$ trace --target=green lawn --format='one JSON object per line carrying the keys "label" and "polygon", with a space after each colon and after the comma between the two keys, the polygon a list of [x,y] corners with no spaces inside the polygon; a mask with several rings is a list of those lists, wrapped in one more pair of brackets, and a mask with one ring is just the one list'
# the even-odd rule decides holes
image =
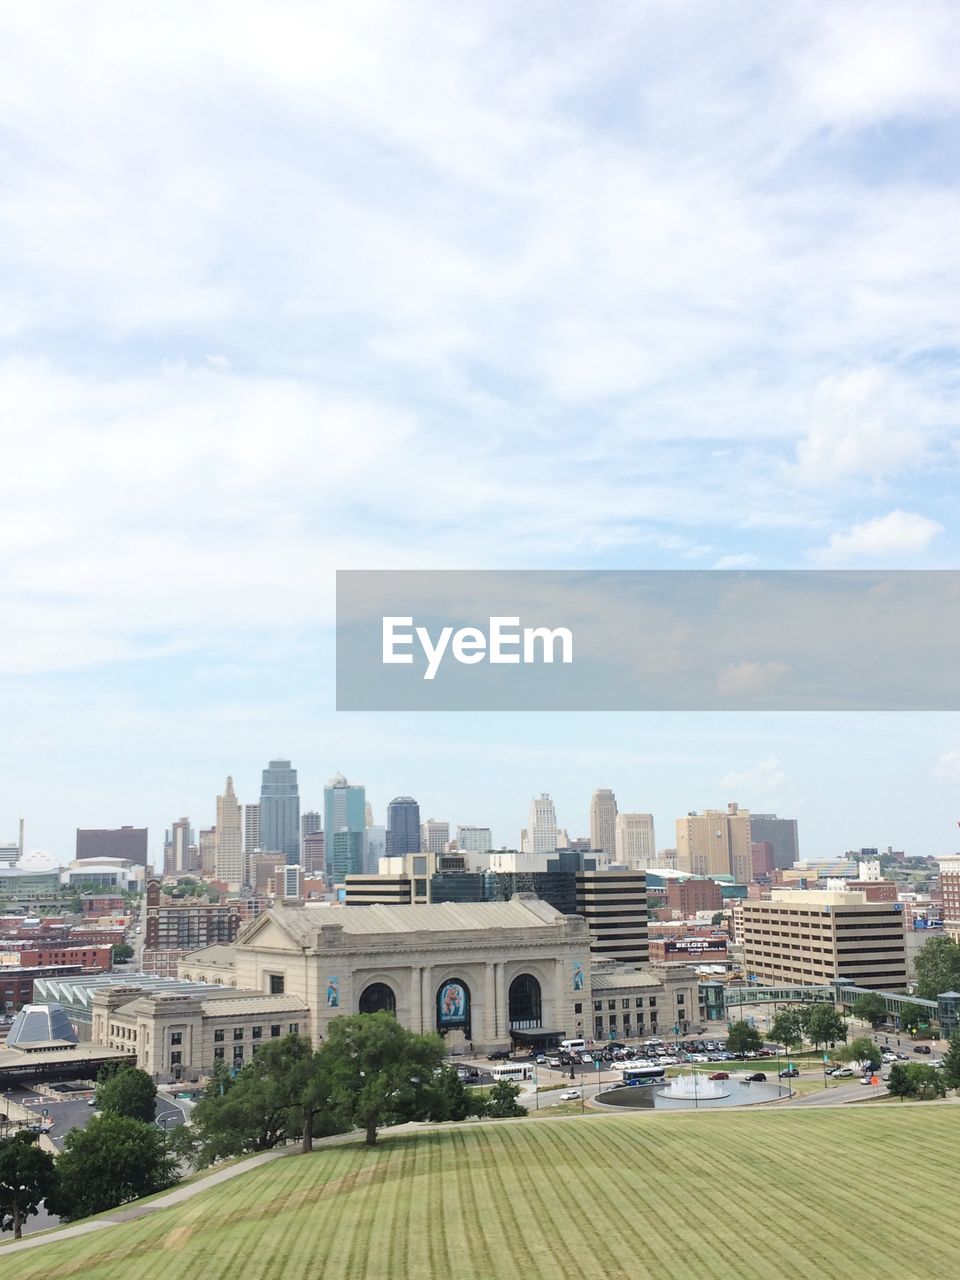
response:
{"label": "green lawn", "polygon": [[172,1209],[63,1243],[0,1258],[0,1280],[213,1280],[240,1275],[249,1280],[488,1280],[500,1276],[633,1280],[646,1275],[671,1280],[906,1280],[943,1273],[944,1260],[960,1256],[960,1215],[955,1214],[955,1151],[960,1140],[960,1107],[903,1107],[797,1111],[784,1110],[571,1119],[462,1126],[388,1137],[373,1151],[353,1144],[272,1162]]}

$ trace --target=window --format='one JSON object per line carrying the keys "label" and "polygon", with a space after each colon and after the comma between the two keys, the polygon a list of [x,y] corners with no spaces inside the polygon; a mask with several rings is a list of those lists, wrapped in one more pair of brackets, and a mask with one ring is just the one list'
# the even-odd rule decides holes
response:
{"label": "window", "polygon": [[657,997],[649,997],[649,1005],[650,1009],[655,1009],[657,1005]]}
{"label": "window", "polygon": [[221,1028],[214,1031],[214,1039],[215,1043],[219,1043],[223,1042],[225,1037],[225,1030]]}
{"label": "window", "polygon": [[271,1037],[274,1038],[280,1037],[281,1033],[281,1026],[278,1024],[272,1024],[271,1027]]}
{"label": "window", "polygon": [[635,1005],[637,1009],[643,1009],[643,997],[635,997]]}
{"label": "window", "polygon": [[244,1054],[243,1047],[242,1045],[234,1045],[233,1058],[234,1063],[242,1062]]}
{"label": "window", "polygon": [[608,1010],[615,1010],[616,1006],[616,1000],[608,1000]]}
{"label": "window", "polygon": [[171,1033],[171,1045],[176,1045],[178,1046],[182,1044],[182,1033],[178,1031]]}
{"label": "window", "polygon": [[582,1003],[575,1003],[574,1010],[575,1014],[579,1015],[582,1014],[583,1008]]}
{"label": "window", "polygon": [[419,878],[414,880],[414,896],[418,897],[422,897],[426,896],[427,890],[427,883],[425,878]]}
{"label": "window", "polygon": [[284,994],[284,975],[280,974],[269,974],[269,994]]}
{"label": "window", "polygon": [[288,1034],[299,1034],[299,1023],[290,1023],[288,1029]]}
{"label": "window", "polygon": [[252,1037],[255,1041],[261,1039],[262,1035],[262,1026],[254,1026],[252,1029]]}
{"label": "window", "polygon": [[414,876],[426,876],[427,870],[427,857],[415,856],[413,859],[413,872]]}
{"label": "window", "polygon": [[622,1008],[625,1010],[630,1008],[630,1003],[629,998],[623,998],[622,1001]]}
{"label": "window", "polygon": [[171,1066],[176,1066],[182,1064],[182,1053],[179,1051],[175,1051],[171,1053]]}
{"label": "window", "polygon": [[215,1047],[214,1052],[214,1058],[217,1060],[223,1060],[225,1052],[224,1048],[222,1047]]}
{"label": "window", "polygon": [[601,1016],[595,1018],[595,1038],[599,1040],[604,1039],[603,1018]]}
{"label": "window", "polygon": [[679,993],[676,998],[676,1002],[678,1006],[683,1006],[685,1002],[685,997],[683,993]]}
{"label": "window", "polygon": [[244,1034],[244,1027],[233,1027],[233,1041],[242,1041]]}
{"label": "window", "polygon": [[602,1001],[598,1000],[594,1000],[594,1010],[596,1014],[602,1011]]}

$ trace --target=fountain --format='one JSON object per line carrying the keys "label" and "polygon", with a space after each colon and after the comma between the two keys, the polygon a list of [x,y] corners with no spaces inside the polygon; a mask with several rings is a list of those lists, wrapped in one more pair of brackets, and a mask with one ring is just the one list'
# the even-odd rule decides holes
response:
{"label": "fountain", "polygon": [[729,1089],[723,1087],[725,1082],[716,1081],[694,1073],[686,1073],[673,1078],[661,1091],[661,1096],[674,1099],[696,1102],[722,1098],[729,1096]]}

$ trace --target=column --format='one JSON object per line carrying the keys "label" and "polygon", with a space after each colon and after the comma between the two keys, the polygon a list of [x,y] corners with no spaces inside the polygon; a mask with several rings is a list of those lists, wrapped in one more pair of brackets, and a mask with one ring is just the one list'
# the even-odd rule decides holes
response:
{"label": "column", "polygon": [[430,965],[426,965],[421,968],[421,1033],[428,1033],[436,1030],[436,1021],[432,974],[432,969]]}
{"label": "column", "polygon": [[[484,1014],[483,1027],[475,1029],[475,1038],[479,1040],[496,1040],[496,967],[494,963],[488,961],[485,965],[484,976]],[[482,1033],[476,1034],[478,1030]]]}

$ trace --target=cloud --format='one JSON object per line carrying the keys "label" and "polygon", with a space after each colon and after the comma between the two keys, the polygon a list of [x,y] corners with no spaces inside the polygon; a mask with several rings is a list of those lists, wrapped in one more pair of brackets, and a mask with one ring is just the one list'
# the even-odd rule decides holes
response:
{"label": "cloud", "polygon": [[953,749],[945,752],[935,762],[933,773],[938,780],[952,784],[960,783],[960,749]]}
{"label": "cloud", "polygon": [[775,792],[786,780],[786,775],[776,757],[770,757],[741,772],[729,772],[720,779],[720,787],[739,788],[745,793],[765,794]]}
{"label": "cloud", "polygon": [[884,516],[876,517],[853,526],[844,532],[832,534],[828,545],[811,552],[812,557],[827,565],[837,565],[858,559],[887,559],[921,554],[944,529],[941,524],[917,513],[895,510]]}

